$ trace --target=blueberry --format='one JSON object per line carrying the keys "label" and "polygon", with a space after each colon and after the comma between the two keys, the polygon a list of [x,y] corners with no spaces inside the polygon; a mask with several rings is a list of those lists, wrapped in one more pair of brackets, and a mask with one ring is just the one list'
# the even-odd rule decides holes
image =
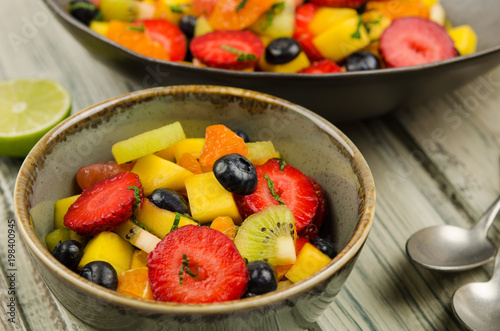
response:
{"label": "blueberry", "polygon": [[377,57],[373,53],[366,51],[357,51],[346,58],[346,71],[354,71],[375,70],[381,68],[380,63]]}
{"label": "blueberry", "polygon": [[184,197],[177,192],[171,189],[162,188],[158,188],[153,191],[149,197],[149,200],[154,203],[157,207],[182,214],[189,214],[190,210],[188,205]]}
{"label": "blueberry", "polygon": [[257,187],[257,173],[253,164],[247,159],[241,155],[233,153],[223,156],[216,161],[213,166],[213,171],[215,176],[221,185],[229,192],[242,195],[248,195],[253,193]]}
{"label": "blueberry", "polygon": [[235,133],[244,140],[245,143],[250,142],[250,139],[247,133],[241,130],[239,130],[237,129],[232,131]]}
{"label": "blueberry", "polygon": [[299,54],[302,50],[301,46],[298,43],[294,38],[283,37],[275,39],[269,43],[265,50],[265,59],[268,63],[276,65],[277,64],[284,64],[289,62],[295,59]]}
{"label": "blueberry", "polygon": [[188,39],[191,39],[194,35],[195,28],[197,20],[197,17],[190,15],[183,15],[181,19],[179,25],[181,31],[185,34]]}
{"label": "blueberry", "polygon": [[333,245],[333,244],[328,241],[324,239],[319,237],[315,237],[315,238],[310,239],[310,243],[318,248],[320,251],[328,256],[333,259],[337,254],[336,250]]}
{"label": "blueberry", "polygon": [[116,290],[118,283],[118,277],[116,271],[110,263],[103,261],[92,261],[84,266],[79,275],[92,282],[105,287],[112,290]]}
{"label": "blueberry", "polygon": [[249,279],[246,296],[250,297],[267,293],[273,291],[277,289],[278,281],[277,273],[274,267],[270,264],[266,262],[262,261],[254,261],[247,264],[249,275]]}
{"label": "blueberry", "polygon": [[83,255],[83,247],[81,243],[75,240],[70,240],[62,242],[61,241],[57,244],[52,253],[55,258],[60,262],[67,267],[72,270],[76,270],[77,267]]}
{"label": "blueberry", "polygon": [[89,1],[85,0],[72,0],[69,5],[69,13],[79,21],[88,26],[92,20],[98,19],[101,14],[100,10],[96,5]]}

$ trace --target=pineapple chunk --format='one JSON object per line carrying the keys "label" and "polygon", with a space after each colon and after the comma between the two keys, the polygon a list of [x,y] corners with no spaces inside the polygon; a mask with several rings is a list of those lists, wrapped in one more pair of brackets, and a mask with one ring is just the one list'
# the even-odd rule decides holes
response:
{"label": "pineapple chunk", "polygon": [[347,8],[339,8],[323,7],[319,7],[309,25],[309,29],[313,35],[318,35],[325,31],[333,25],[337,24],[348,19],[356,18],[358,14],[355,9]]}
{"label": "pineapple chunk", "polygon": [[76,195],[55,201],[54,206],[54,228],[56,229],[63,228],[67,228],[64,224],[64,216],[67,212],[70,206],[77,200],[80,195]]}
{"label": "pineapple chunk", "polygon": [[195,13],[194,9],[192,5],[192,0],[158,0],[156,8],[153,17],[158,18],[164,19],[173,23],[176,25],[179,25],[181,18],[185,15],[194,15]]}
{"label": "pineapple chunk", "polygon": [[453,40],[458,51],[461,55],[465,55],[473,53],[476,51],[477,41],[477,37],[475,33],[471,27],[467,25],[462,25],[448,30],[449,35]]}
{"label": "pineapple chunk", "polygon": [[285,277],[294,283],[296,283],[312,275],[327,265],[332,259],[318,249],[310,243],[306,243],[303,247],[298,256],[297,255],[297,260],[290,270],[286,273]]}
{"label": "pineapple chunk", "polygon": [[[149,232],[140,227],[133,222],[129,220],[114,230],[118,235],[126,241],[135,246],[148,253],[152,251],[160,241],[160,239]],[[130,266],[131,264],[132,261],[130,261]],[[132,255],[130,259],[132,260]]]}
{"label": "pineapple chunk", "polygon": [[133,167],[132,172],[138,175],[143,186],[144,193],[147,197],[153,190],[160,187],[165,188],[169,188],[177,191],[183,189],[185,185],[184,181],[186,177],[193,175],[193,173],[186,169],[174,163],[152,154],[140,158]]}
{"label": "pineapple chunk", "polygon": [[108,22],[103,22],[94,20],[90,22],[90,29],[101,35],[106,37],[108,32],[109,24]]}
{"label": "pineapple chunk", "polygon": [[384,16],[381,12],[377,11],[367,11],[369,12],[364,12],[361,16],[370,40],[373,41],[378,41],[384,30],[390,25],[392,21],[388,17]]}
{"label": "pineapple chunk", "polygon": [[230,216],[236,224],[240,224],[242,220],[235,202],[231,193],[225,189],[217,180],[213,172],[208,172],[187,177],[185,181],[188,198],[190,205],[192,216],[203,224],[211,221],[220,216]]}
{"label": "pineapple chunk", "polygon": [[353,53],[367,46],[370,42],[367,32],[359,17],[350,18],[332,26],[328,29],[314,38],[312,42],[322,56],[335,62],[338,62]]}
{"label": "pineapple chunk", "polygon": [[[162,238],[171,231],[173,225],[177,214],[173,212],[160,208],[155,205],[149,200],[145,199],[141,208],[137,215],[137,221],[142,224],[153,234],[161,238]],[[191,224],[193,225],[197,225],[196,222],[184,216],[181,216],[179,222],[178,227]]]}
{"label": "pineapple chunk", "polygon": [[246,144],[248,148],[248,152],[247,159],[255,165],[261,165],[268,161],[269,159],[274,158],[279,158],[280,154],[276,151],[272,142],[270,141],[260,141],[256,142],[250,142]]}
{"label": "pineapple chunk", "polygon": [[115,159],[118,164],[122,164],[159,151],[173,145],[186,138],[185,134],[181,125],[178,121],[157,129],[151,130],[117,143],[112,146],[112,152]]}
{"label": "pineapple chunk", "polygon": [[88,242],[84,250],[83,256],[78,266],[79,271],[87,264],[93,261],[105,261],[111,264],[119,275],[130,269],[134,247],[115,233],[106,231],[100,233]]}
{"label": "pineapple chunk", "polygon": [[189,138],[183,140],[172,146],[173,151],[175,159],[178,161],[183,154],[186,153],[193,155],[196,159],[200,159],[201,152],[205,139],[203,138]]}
{"label": "pineapple chunk", "polygon": [[196,21],[196,23],[194,32],[194,36],[200,36],[211,32],[215,30],[210,26],[210,24],[205,16],[199,16]]}
{"label": "pineapple chunk", "polygon": [[131,265],[130,269],[147,268],[148,268],[147,261],[147,259],[148,253],[142,250],[135,250],[132,257]]}

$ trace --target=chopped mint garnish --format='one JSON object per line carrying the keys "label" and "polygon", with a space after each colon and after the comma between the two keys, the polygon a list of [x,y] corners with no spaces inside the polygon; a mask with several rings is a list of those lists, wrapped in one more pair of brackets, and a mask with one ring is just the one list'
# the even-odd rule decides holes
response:
{"label": "chopped mint garnish", "polygon": [[139,26],[131,26],[126,28],[126,30],[133,31],[137,31],[143,33],[145,32],[145,29],[143,25]]}
{"label": "chopped mint garnish", "polygon": [[279,159],[280,165],[280,171],[283,171],[285,167],[287,164],[285,160],[283,159]]}
{"label": "chopped mint garnish", "polygon": [[141,200],[140,193],[140,189],[136,186],[130,186],[126,189],[132,189],[134,192],[134,196],[135,200],[133,204],[133,213],[131,219],[135,224],[145,230],[147,230],[147,228],[142,224],[136,220],[135,212],[137,210]]}
{"label": "chopped mint garnish", "polygon": [[182,215],[180,213],[176,212],[175,214],[175,218],[172,226],[170,230],[170,232],[171,232],[177,229],[179,225],[180,220]]}
{"label": "chopped mint garnish", "polygon": [[172,13],[176,13],[183,14],[184,12],[183,5],[170,5],[169,8]]}
{"label": "chopped mint garnish", "polygon": [[274,199],[278,201],[280,205],[284,205],[284,203],[276,192],[274,187],[274,183],[267,174],[264,174],[264,178],[266,179],[268,187]]}
{"label": "chopped mint garnish", "polygon": [[231,46],[226,45],[222,45],[221,48],[239,56],[235,59],[239,62],[241,62],[251,60],[257,60],[257,58],[254,54],[250,53],[245,53]]}
{"label": "chopped mint garnish", "polygon": [[240,11],[239,10],[243,9],[246,4],[248,0],[242,0],[238,5],[235,11],[236,12]]}
{"label": "chopped mint garnish", "polygon": [[187,255],[185,254],[183,254],[183,258],[180,270],[179,271],[179,276],[181,286],[183,283],[183,276],[184,270],[189,276],[194,277],[198,276],[198,268],[197,263],[195,267],[196,269],[196,274],[195,274],[190,270],[189,263],[189,259]]}
{"label": "chopped mint garnish", "polygon": [[371,30],[371,28],[372,25],[376,25],[381,23],[381,18],[374,20],[366,22],[367,23],[364,23],[366,29],[369,34]]}
{"label": "chopped mint garnish", "polygon": [[260,28],[263,30],[265,30],[271,27],[275,17],[283,11],[285,7],[285,3],[283,0],[282,2],[278,2],[272,5],[270,9],[268,10],[266,23]]}
{"label": "chopped mint garnish", "polygon": [[352,35],[351,33],[351,38],[356,39],[361,39],[361,35],[360,30],[362,24],[362,20],[360,15],[358,15],[358,23],[357,25],[356,30]]}

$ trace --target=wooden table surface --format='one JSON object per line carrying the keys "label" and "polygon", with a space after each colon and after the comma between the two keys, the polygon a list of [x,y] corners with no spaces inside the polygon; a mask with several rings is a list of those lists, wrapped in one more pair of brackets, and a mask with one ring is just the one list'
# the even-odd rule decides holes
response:
{"label": "wooden table surface", "polygon": [[[466,86],[416,107],[397,110],[386,117],[339,125],[361,150],[373,172],[377,191],[377,208],[373,229],[354,269],[344,288],[312,328],[319,330],[462,330],[461,326],[453,316],[450,301],[455,290],[468,282],[489,280],[493,263],[470,271],[454,273],[435,272],[414,266],[405,253],[406,240],[417,230],[432,225],[449,224],[467,227],[474,223],[500,193],[500,66]],[[63,84],[72,94],[74,112],[106,99],[142,88],[103,66],[88,54],[62,27],[51,15],[40,0],[1,0],[0,23],[0,80],[34,77],[54,79]],[[17,270],[14,279],[10,278],[7,256],[8,222],[12,217],[12,195],[15,181],[22,159],[0,157],[0,306],[0,330],[92,330],[73,317],[55,300],[34,268],[20,239],[17,234],[15,258]],[[500,223],[496,222],[489,232],[490,239],[498,247],[500,243]],[[8,304],[13,296],[10,290],[15,290],[15,319],[10,321]]]}

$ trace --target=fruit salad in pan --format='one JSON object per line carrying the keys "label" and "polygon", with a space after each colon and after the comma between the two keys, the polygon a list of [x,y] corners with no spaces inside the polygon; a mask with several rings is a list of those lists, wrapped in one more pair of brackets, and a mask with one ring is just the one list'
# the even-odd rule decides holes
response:
{"label": "fruit salad in pan", "polygon": [[190,63],[194,65],[233,70],[312,74],[373,70],[389,67],[404,67],[429,63],[475,52],[477,42],[475,32],[467,25],[452,27],[439,0],[101,0],[72,0],[68,9],[72,15],[98,33],[135,52],[158,59]]}
{"label": "fruit salad in pan", "polygon": [[82,193],[54,202],[54,230],[45,237],[47,248],[62,264],[92,282],[126,295],[151,300],[186,303],[209,303],[233,300],[260,295],[288,287],[316,273],[328,264],[337,253],[335,244],[319,236],[319,230],[327,213],[328,204],[321,187],[315,180],[286,162],[270,141],[251,141],[246,133],[240,130],[232,130],[223,125],[211,125],[206,128],[204,137],[187,137],[179,121],[118,142],[111,147],[114,160],[83,166],[76,174],[76,181]]}

